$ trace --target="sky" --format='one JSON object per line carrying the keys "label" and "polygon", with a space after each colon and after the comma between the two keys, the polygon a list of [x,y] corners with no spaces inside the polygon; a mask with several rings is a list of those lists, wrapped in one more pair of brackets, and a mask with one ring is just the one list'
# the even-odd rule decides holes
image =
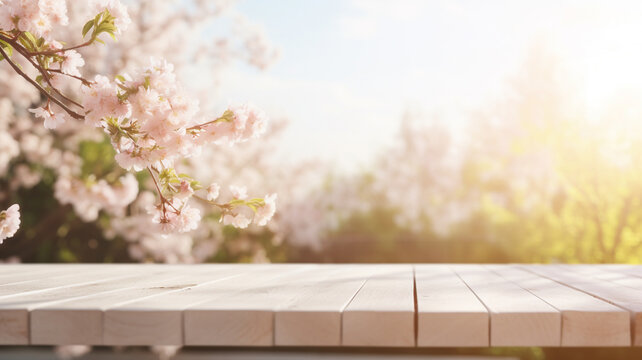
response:
{"label": "sky", "polygon": [[611,99],[624,91],[642,93],[642,1],[577,1],[419,0],[240,0],[236,9],[263,28],[269,40],[280,49],[280,60],[263,73],[240,64],[225,72],[221,80],[222,95],[232,101],[251,102],[263,108],[273,117],[286,117],[290,123],[283,138],[281,153],[283,161],[318,160],[330,163],[342,170],[353,171],[366,165],[388,145],[395,141],[403,114],[408,111],[424,114],[420,121],[439,121],[458,133],[468,125],[468,114],[505,94],[508,79],[517,73],[533,48],[543,46],[556,55],[569,71],[569,76],[579,83],[588,111],[597,112]]}

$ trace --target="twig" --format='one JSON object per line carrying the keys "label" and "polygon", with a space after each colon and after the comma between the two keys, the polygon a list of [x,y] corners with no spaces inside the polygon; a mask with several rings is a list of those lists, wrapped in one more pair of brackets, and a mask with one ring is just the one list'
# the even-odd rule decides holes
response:
{"label": "twig", "polygon": [[63,52],[80,48],[90,45],[93,43],[93,39],[84,43],[74,46],[66,48],[59,49],[45,50],[47,51],[30,52],[31,57],[32,56],[43,55],[55,55],[56,53]]}
{"label": "twig", "polygon": [[15,71],[21,76],[35,87],[44,95],[57,105],[67,112],[72,117],[79,120],[84,120],[84,116],[77,113],[72,110],[59,100],[52,96],[41,86],[34,80],[32,79],[25,73],[9,58],[7,54],[1,46],[0,49],[0,53]]}
{"label": "twig", "polygon": [[[33,67],[37,69],[46,81],[49,86],[53,91],[66,100],[83,109],[83,106],[65,95],[52,85],[50,81],[50,76],[46,73],[52,69],[45,69],[41,62],[39,58],[35,58],[39,61],[36,64],[31,58],[27,50],[14,40],[15,41],[8,41],[16,50],[19,53],[28,61],[30,62]],[[79,78],[83,83],[87,81],[86,80]],[[64,74],[61,70],[60,74]]]}

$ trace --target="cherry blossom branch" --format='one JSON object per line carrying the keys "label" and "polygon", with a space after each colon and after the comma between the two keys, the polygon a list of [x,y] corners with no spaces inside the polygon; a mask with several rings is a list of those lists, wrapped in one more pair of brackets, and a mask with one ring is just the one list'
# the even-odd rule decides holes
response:
{"label": "cherry blossom branch", "polygon": [[74,46],[66,48],[56,49],[49,50],[45,51],[29,52],[30,56],[46,55],[51,56],[51,55],[55,55],[58,53],[64,52],[77,49],[91,45],[94,41],[93,37],[92,39],[84,43]]}
{"label": "cherry blossom branch", "polygon": [[159,194],[159,197],[161,201],[163,208],[163,212],[165,212],[165,204],[169,205],[172,208],[177,212],[181,211],[177,209],[173,205],[162,193],[154,174],[153,173],[152,168],[148,167],[147,168],[148,171],[151,176],[155,186]]}
{"label": "cherry blossom branch", "polygon": [[84,116],[77,113],[72,110],[59,100],[47,92],[43,87],[21,70],[19,66],[12,61],[8,56],[4,49],[0,45],[0,53],[13,69],[17,73],[40,91],[44,95],[57,105],[67,112],[70,116],[76,119],[80,120],[84,119]]}
{"label": "cherry blossom branch", "polygon": [[58,69],[47,69],[47,71],[52,72],[53,72],[69,77],[73,78],[82,82],[84,85],[89,86],[93,83],[92,82],[82,77],[69,74],[65,73]]}
{"label": "cherry blossom branch", "polygon": [[[216,119],[200,124],[192,126],[187,128],[186,131],[197,130],[199,130],[208,125],[224,121],[229,121],[227,111],[224,115]],[[229,114],[232,115],[234,114]]]}
{"label": "cherry blossom branch", "polygon": [[[186,174],[177,174],[174,164],[191,155],[206,144],[236,144],[259,136],[264,132],[267,119],[262,112],[248,105],[229,107],[219,118],[194,126],[198,107],[197,103],[192,101],[175,79],[173,65],[161,59],[151,59],[150,65],[133,77],[116,76],[114,80],[99,74],[91,82],[83,78],[78,68],[84,65],[83,57],[74,50],[102,41],[97,37],[106,33],[115,39],[130,22],[126,9],[118,0],[110,0],[101,11],[82,28],[82,37],[91,34],[89,40],[74,46],[63,48],[58,41],[50,37],[51,27],[43,27],[18,1],[9,3],[14,18],[22,21],[19,29],[17,20],[6,29],[0,31],[0,53],[18,75],[24,78],[46,98],[46,105],[28,110],[43,119],[45,128],[53,129],[65,121],[61,109],[75,119],[84,120],[85,124],[104,129],[116,151],[115,160],[124,169],[138,171],[146,169],[150,174],[160,200],[152,221],[159,224],[163,232],[187,232],[196,228],[201,218],[200,209],[189,206],[188,202],[196,190],[202,189],[200,183]],[[275,210],[276,194],[269,194],[262,198],[248,198],[245,187],[229,186],[233,198],[227,202],[217,203],[220,186],[214,182],[207,189],[207,199],[196,197],[220,209],[223,224],[245,229],[251,222],[263,227],[272,217]],[[83,82],[81,101],[76,102],[53,85],[59,73]],[[44,11],[46,23],[66,25],[66,8],[57,8]],[[40,74],[32,79],[15,60],[7,57],[15,50]],[[79,114],[73,106],[83,109]],[[85,186],[70,183],[70,187]],[[131,181],[136,181],[133,175],[129,174]],[[216,125],[214,130],[208,125]]]}
{"label": "cherry blossom branch", "polygon": [[210,205],[216,206],[222,210],[227,210],[231,208],[231,205],[229,204],[220,204],[213,201],[211,201],[198,195],[194,194],[193,197],[197,199]]}
{"label": "cherry blossom branch", "polygon": [[156,179],[151,168],[149,167],[146,168],[152,178],[154,184],[159,194],[161,201],[164,201],[164,197]]}
{"label": "cherry blossom branch", "polygon": [[[0,38],[8,43],[29,62],[32,66],[38,70],[49,86],[53,91],[64,99],[77,106],[82,108],[82,105],[65,95],[60,91],[54,87],[50,80],[50,77],[47,72],[52,70],[50,69],[45,69],[41,61],[40,57],[36,57],[38,63],[34,62],[31,58],[29,51],[20,44],[14,39],[9,39],[4,37],[0,35]],[[83,83],[88,82],[86,79],[79,78]],[[61,70],[60,74],[64,74]],[[18,38],[21,35],[17,35]]]}
{"label": "cherry blossom branch", "polygon": [[[40,58],[38,56],[37,58],[39,66],[34,65],[38,70],[41,74],[43,78],[47,83],[52,90],[61,97],[71,103],[81,108],[82,110],[83,106],[82,105],[65,95],[52,84],[50,78],[49,74],[47,73],[48,69],[45,69]],[[24,56],[25,55],[21,53],[21,55],[23,55]]]}

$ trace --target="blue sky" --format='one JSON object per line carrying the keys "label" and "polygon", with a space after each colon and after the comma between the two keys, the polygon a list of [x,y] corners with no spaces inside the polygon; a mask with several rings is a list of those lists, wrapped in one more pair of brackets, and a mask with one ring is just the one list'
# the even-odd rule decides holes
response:
{"label": "blue sky", "polygon": [[595,111],[621,90],[640,91],[642,55],[642,5],[634,1],[607,2],[597,1],[542,1],[382,0],[242,0],[236,5],[239,11],[264,28],[268,38],[281,49],[281,59],[264,73],[240,65],[224,75],[221,94],[232,101],[250,101],[264,108],[273,116],[285,116],[291,121],[283,143],[282,156],[285,161],[316,159],[330,162],[347,171],[366,165],[386,145],[394,141],[402,115],[407,110],[426,114],[425,121],[436,118],[457,132],[467,127],[467,113],[502,95],[509,77],[516,73],[534,46],[542,44],[556,54],[571,70],[569,77],[578,80],[588,106]]}

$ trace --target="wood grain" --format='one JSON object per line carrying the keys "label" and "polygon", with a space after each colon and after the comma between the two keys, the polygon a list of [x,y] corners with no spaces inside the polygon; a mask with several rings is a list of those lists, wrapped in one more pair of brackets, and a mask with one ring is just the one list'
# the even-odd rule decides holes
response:
{"label": "wood grain", "polygon": [[474,347],[489,346],[489,312],[465,283],[446,265],[415,265],[415,274],[417,301],[418,329],[417,345],[428,347]]}
{"label": "wood grain", "polygon": [[630,317],[628,312],[620,308],[582,292],[568,287],[561,284],[515,267],[499,265],[488,267],[504,278],[529,291],[560,311],[562,315],[562,329],[561,346],[631,346],[630,329]]}
{"label": "wood grain", "polygon": [[413,268],[409,265],[379,265],[384,271],[369,278],[343,312],[343,346],[410,347],[415,346],[414,323],[414,289]]}
{"label": "wood grain", "polygon": [[561,340],[561,315],[559,311],[526,290],[504,279],[498,275],[478,265],[457,265],[452,268],[474,292],[489,310],[491,319],[490,336],[490,346],[560,346]]}
{"label": "wood grain", "polygon": [[642,346],[642,290],[638,290],[630,287],[614,283],[610,281],[579,274],[562,266],[549,265],[545,266],[530,265],[521,267],[532,272],[549,278],[565,285],[579,290],[618,306],[629,311],[632,319],[632,340],[634,346]]}
{"label": "wood grain", "polygon": [[107,264],[34,265],[0,264],[0,345],[63,345],[67,344],[110,345],[282,346],[435,347],[495,346],[642,346],[642,265],[412,265],[238,264],[177,265]]}

